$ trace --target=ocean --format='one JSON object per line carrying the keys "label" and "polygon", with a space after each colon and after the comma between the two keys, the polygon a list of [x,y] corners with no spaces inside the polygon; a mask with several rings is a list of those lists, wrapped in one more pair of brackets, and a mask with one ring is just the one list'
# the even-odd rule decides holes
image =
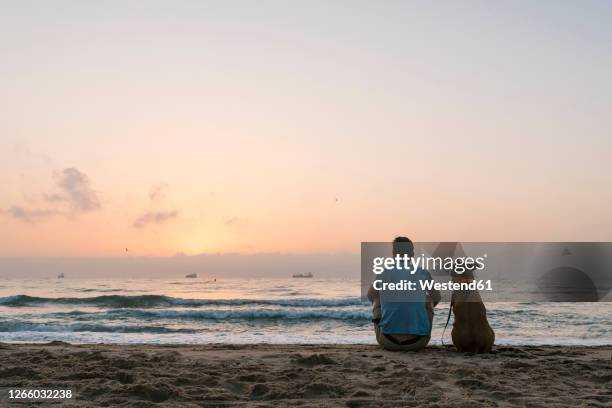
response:
{"label": "ocean", "polygon": [[[260,343],[331,344],[375,344],[371,320],[371,306],[360,298],[360,284],[359,280],[325,279],[187,279],[77,279],[68,277],[64,279],[0,280],[0,342],[47,342],[56,340],[74,343],[127,343],[189,344],[222,343],[244,344]],[[612,345],[612,303],[487,303],[488,318],[496,333],[496,344],[517,345]],[[431,343],[440,345],[449,305],[442,303],[436,309]],[[450,325],[443,341],[450,344]]]}

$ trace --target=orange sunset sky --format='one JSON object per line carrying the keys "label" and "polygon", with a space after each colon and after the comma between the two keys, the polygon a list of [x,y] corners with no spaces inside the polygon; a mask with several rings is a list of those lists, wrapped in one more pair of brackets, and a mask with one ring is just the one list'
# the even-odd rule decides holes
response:
{"label": "orange sunset sky", "polygon": [[612,240],[611,202],[612,104],[612,13],[604,2],[510,2],[487,6],[487,2],[444,3],[378,2],[127,2],[20,2],[6,4],[0,16],[0,230],[0,256],[121,256],[127,247],[135,255],[286,252],[311,253],[359,252],[360,241],[386,241],[401,233],[421,241],[487,241]]}

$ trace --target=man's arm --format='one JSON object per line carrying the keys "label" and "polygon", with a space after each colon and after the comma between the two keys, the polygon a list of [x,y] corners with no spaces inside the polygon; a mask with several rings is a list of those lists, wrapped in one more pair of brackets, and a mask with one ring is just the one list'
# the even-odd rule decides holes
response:
{"label": "man's arm", "polygon": [[429,292],[434,308],[439,303],[441,299],[441,295],[439,291],[435,289],[431,288],[433,289]]}
{"label": "man's arm", "polygon": [[375,301],[379,301],[380,297],[380,295],[378,291],[373,288],[371,285],[367,293],[367,297],[369,301],[370,301],[373,305]]}
{"label": "man's arm", "polygon": [[[441,300],[441,296],[440,292],[436,289],[433,288],[428,292],[429,298],[433,303],[433,307],[437,306],[437,305]],[[431,274],[427,270],[426,272],[427,278],[428,280],[432,280]]]}
{"label": "man's arm", "polygon": [[382,313],[380,299],[380,293],[376,290],[371,285],[367,293],[367,297],[372,304],[372,322],[379,323],[382,317]]}

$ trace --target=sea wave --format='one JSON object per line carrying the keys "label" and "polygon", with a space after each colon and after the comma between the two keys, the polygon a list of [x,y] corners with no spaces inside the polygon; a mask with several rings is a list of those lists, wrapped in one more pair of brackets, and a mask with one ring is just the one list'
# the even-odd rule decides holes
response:
{"label": "sea wave", "polygon": [[84,288],[82,289],[74,289],[75,291],[85,293],[110,293],[125,292],[129,292],[132,290],[120,289],[109,289],[89,288]]}
{"label": "sea wave", "polygon": [[272,309],[268,308],[251,308],[249,309],[224,309],[190,310],[140,310],[112,311],[108,315],[114,314],[121,317],[131,317],[143,319],[173,319],[218,320],[289,320],[293,321],[318,320],[355,320],[367,322],[371,319],[371,312],[367,309],[359,309],[353,308],[348,310],[344,309],[319,308],[299,309],[277,308]]}
{"label": "sea wave", "polygon": [[88,312],[77,310],[66,312],[57,312],[45,314],[40,317],[48,319],[73,319],[99,321],[103,320],[108,321],[118,320],[122,321],[131,320],[141,320],[145,321],[158,320],[209,320],[213,321],[266,320],[285,320],[289,323],[297,323],[310,320],[336,320],[370,322],[371,316],[370,309],[365,307],[323,308],[285,308],[279,307],[267,308],[253,308],[229,309],[225,308],[205,309],[115,309],[98,312]]}
{"label": "sea wave", "polygon": [[181,333],[188,334],[197,332],[197,330],[183,328],[175,329],[163,326],[119,325],[85,324],[76,323],[70,324],[36,323],[20,321],[6,321],[0,323],[0,332],[96,332],[119,333],[149,333],[162,334]]}
{"label": "sea wave", "polygon": [[228,306],[261,305],[296,307],[325,307],[366,305],[365,301],[359,298],[311,299],[198,299],[178,298],[162,295],[143,295],[135,296],[107,295],[81,298],[73,297],[63,297],[57,298],[37,297],[25,295],[14,295],[16,296],[0,297],[0,306],[15,307],[35,306],[45,304],[86,305],[111,308],[153,308],[175,306],[193,307],[206,306]]}

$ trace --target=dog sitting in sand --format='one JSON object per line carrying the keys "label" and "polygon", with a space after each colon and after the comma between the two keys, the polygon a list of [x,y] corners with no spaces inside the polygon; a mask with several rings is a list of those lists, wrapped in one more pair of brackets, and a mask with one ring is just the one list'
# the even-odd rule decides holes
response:
{"label": "dog sitting in sand", "polygon": [[[495,337],[494,331],[489,324],[487,319],[485,306],[479,294],[478,290],[453,291],[451,307],[453,311],[454,317],[453,329],[451,334],[453,343],[459,352],[486,353],[491,352]],[[457,275],[453,276],[453,282],[470,282],[474,280],[473,274],[470,270],[461,275]]]}

